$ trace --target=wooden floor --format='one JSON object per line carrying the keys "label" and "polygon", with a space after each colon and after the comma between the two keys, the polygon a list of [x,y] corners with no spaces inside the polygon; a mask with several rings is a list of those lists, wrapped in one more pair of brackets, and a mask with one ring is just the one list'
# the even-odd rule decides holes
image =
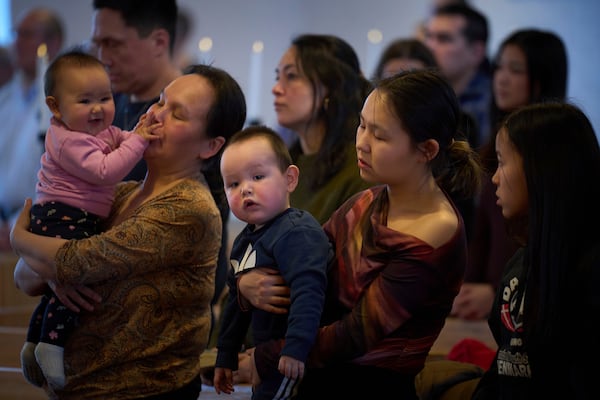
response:
{"label": "wooden floor", "polygon": [[16,257],[11,253],[0,253],[0,400],[37,400],[48,399],[43,390],[28,383],[24,378],[21,372],[19,354],[25,340],[26,332],[30,317],[39,299],[27,296],[15,288],[13,274]]}
{"label": "wooden floor", "polygon": [[48,399],[43,390],[28,383],[23,377],[20,366],[19,356],[20,350],[23,345],[26,334],[26,328],[29,318],[34,306],[24,306],[18,309],[13,307],[12,310],[0,309],[0,399],[5,400],[37,400]]}

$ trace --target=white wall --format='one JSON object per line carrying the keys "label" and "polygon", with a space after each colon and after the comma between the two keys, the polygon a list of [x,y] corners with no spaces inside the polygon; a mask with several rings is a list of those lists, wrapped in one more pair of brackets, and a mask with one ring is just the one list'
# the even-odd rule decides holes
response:
{"label": "white wall", "polygon": [[[370,75],[374,61],[382,47],[395,37],[412,35],[419,23],[427,14],[430,2],[424,0],[178,0],[178,4],[192,13],[196,21],[187,50],[198,55],[197,42],[201,37],[212,36],[214,46],[210,54],[214,65],[231,72],[250,98],[249,71],[252,43],[258,39],[265,43],[260,79],[259,104],[252,104],[248,109],[257,111],[262,120],[271,125],[276,124],[272,103],[271,87],[274,81],[274,69],[293,36],[300,33],[309,32],[338,34],[353,45],[360,58],[366,75]],[[488,17],[491,33],[488,55],[493,56],[501,40],[514,29],[525,27],[537,27],[552,30],[563,38],[569,55],[569,97],[587,113],[600,137],[600,53],[596,44],[600,37],[600,2],[596,0],[472,0],[471,3]],[[67,46],[79,43],[89,38],[91,15],[91,0],[11,0],[13,17],[30,6],[44,4],[58,11],[67,23]],[[383,41],[377,46],[367,46],[367,32],[375,27],[383,33]]]}

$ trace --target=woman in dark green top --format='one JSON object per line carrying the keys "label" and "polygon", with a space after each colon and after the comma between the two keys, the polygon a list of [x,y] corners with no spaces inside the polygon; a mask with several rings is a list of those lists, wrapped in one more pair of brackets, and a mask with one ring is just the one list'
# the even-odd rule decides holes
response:
{"label": "woman in dark green top", "polygon": [[309,211],[320,223],[324,223],[337,208],[353,194],[369,186],[360,178],[357,166],[355,146],[355,137],[360,109],[371,87],[370,83],[362,75],[357,55],[351,46],[340,38],[330,35],[305,34],[297,37],[283,55],[276,70],[276,82],[272,90],[278,122],[282,126],[296,133],[297,139],[291,146],[290,151],[295,164],[300,168],[299,185],[291,197],[292,206]]}

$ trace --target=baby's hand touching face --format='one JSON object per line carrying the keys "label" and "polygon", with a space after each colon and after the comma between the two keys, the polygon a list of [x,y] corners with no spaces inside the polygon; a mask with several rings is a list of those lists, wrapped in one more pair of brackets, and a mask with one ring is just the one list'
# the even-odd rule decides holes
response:
{"label": "baby's hand touching face", "polygon": [[146,114],[142,114],[139,120],[134,129],[134,133],[139,135],[143,138],[148,141],[154,141],[160,138],[152,132],[156,129],[162,125],[162,123],[156,121],[153,116],[153,114],[150,109]]}

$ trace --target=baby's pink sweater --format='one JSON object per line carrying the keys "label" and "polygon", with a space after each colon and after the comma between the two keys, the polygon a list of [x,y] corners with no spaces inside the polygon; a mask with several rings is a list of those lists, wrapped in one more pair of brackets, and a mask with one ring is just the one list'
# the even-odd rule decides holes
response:
{"label": "baby's pink sweater", "polygon": [[41,167],[38,173],[38,182],[36,186],[36,203],[44,203],[50,201],[58,201],[87,211],[102,217],[108,216],[114,197],[115,185],[125,177],[142,157],[148,142],[139,135],[111,126],[94,136],[86,133],[69,130],[62,124],[53,118],[45,138],[45,152],[41,158]]}

